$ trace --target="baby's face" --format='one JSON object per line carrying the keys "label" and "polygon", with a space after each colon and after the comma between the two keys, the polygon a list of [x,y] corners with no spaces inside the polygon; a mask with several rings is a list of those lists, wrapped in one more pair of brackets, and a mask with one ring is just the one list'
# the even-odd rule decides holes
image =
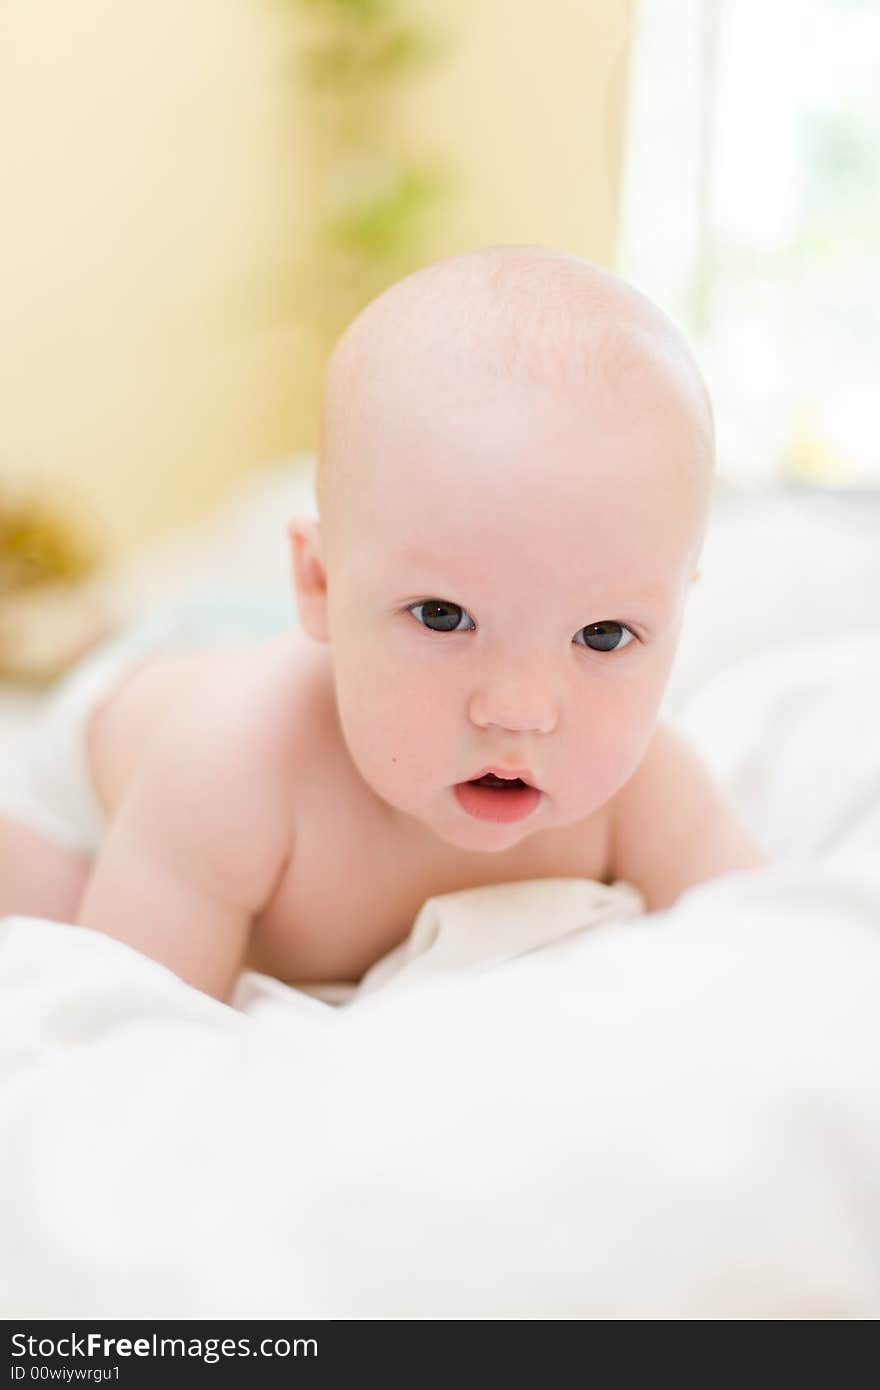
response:
{"label": "baby's face", "polygon": [[[672,662],[705,520],[706,490],[693,454],[706,445],[691,413],[667,386],[642,381],[635,396],[603,386],[576,401],[541,387],[461,379],[432,385],[429,403],[417,389],[377,388],[358,420],[356,444],[361,462],[339,500],[335,557],[328,569],[328,621],[342,731],[359,773],[392,810],[463,850],[501,851],[537,831],[574,824],[601,808],[636,769],[650,741]],[[474,795],[459,788],[488,768],[519,768],[541,795],[514,800],[509,791]],[[490,819],[492,796],[509,819]],[[438,395],[448,397],[448,409],[437,410]]]}

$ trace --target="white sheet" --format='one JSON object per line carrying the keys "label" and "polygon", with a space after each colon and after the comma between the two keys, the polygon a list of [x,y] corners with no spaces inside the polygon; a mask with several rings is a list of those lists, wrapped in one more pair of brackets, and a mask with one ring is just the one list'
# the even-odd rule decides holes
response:
{"label": "white sheet", "polygon": [[771,658],[758,652],[722,671],[692,696],[674,721],[709,764],[755,836],[774,858],[820,853],[841,846],[873,847],[880,856],[880,630],[867,629],[855,634],[836,634],[780,646]]}
{"label": "white sheet", "polygon": [[875,1317],[880,1311],[880,1052],[880,873],[876,860],[853,852],[814,865],[793,863],[756,874],[730,876],[689,892],[671,912],[563,934],[529,955],[380,988],[343,1010],[253,976],[239,1012],[207,999],[126,947],[84,930],[20,919],[5,922],[0,939],[0,1055],[2,1303],[5,1317],[564,1317]]}

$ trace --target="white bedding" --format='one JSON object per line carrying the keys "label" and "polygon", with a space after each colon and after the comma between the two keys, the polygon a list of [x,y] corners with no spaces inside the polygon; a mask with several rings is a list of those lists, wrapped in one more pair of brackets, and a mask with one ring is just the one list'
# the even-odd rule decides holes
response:
{"label": "white bedding", "polygon": [[[675,720],[709,761],[776,862],[761,873],[730,876],[690,891],[669,913],[634,919],[628,892],[573,880],[476,890],[427,903],[408,945],[341,1009],[257,975],[244,978],[233,1010],[213,1002],[123,946],[77,928],[14,918],[0,925],[0,1306],[5,1317],[588,1317],[878,1317],[880,1306],[880,637],[875,621],[829,639],[815,635],[755,644],[693,659],[701,674],[676,703]],[[704,608],[698,631],[724,630]]]}
{"label": "white bedding", "polygon": [[5,923],[0,944],[3,1285],[5,1317],[261,1317],[402,1318],[876,1317],[880,1309],[880,930],[880,876],[875,858],[852,851],[823,861],[728,877],[689,892],[672,912],[570,933],[511,961],[428,974],[338,1009],[252,975],[235,1011],[198,994],[126,947],[84,931],[21,919]]}

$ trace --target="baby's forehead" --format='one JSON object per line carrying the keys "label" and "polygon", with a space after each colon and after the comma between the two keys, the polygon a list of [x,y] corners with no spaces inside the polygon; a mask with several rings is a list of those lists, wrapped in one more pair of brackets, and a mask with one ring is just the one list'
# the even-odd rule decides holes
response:
{"label": "baby's forehead", "polygon": [[[606,493],[631,490],[639,473],[637,452],[661,475],[671,459],[693,457],[684,469],[703,489],[712,465],[712,415],[700,373],[681,334],[653,304],[618,278],[571,256],[499,247],[494,253],[453,258],[396,284],[368,306],[343,337],[330,363],[323,415],[320,484],[327,507],[360,495],[421,494],[426,505],[437,484],[477,492],[481,476],[504,482],[507,495],[520,458],[525,469],[559,490],[554,431],[576,439],[581,490],[595,477]],[[638,420],[645,422],[638,449],[621,456],[618,476],[614,440]]]}
{"label": "baby's forehead", "polygon": [[545,605],[576,603],[588,595],[595,602],[621,598],[660,601],[673,593],[699,546],[703,511],[692,490],[670,486],[670,480],[650,486],[608,476],[603,480],[570,474],[553,486],[536,479],[530,487],[521,472],[516,485],[474,473],[464,474],[446,489],[403,472],[382,492],[381,505],[368,508],[373,525],[355,530],[348,524],[347,566],[369,585],[374,581],[395,589],[419,589],[488,602],[510,603],[513,595],[539,595]]}

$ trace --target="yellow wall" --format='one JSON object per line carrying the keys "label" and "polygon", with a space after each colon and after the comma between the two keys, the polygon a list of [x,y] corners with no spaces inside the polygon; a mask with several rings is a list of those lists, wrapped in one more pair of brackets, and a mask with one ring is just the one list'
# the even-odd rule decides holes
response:
{"label": "yellow wall", "polygon": [[419,9],[450,38],[447,57],[423,81],[411,117],[427,143],[450,155],[459,172],[460,196],[443,217],[443,252],[497,242],[544,242],[614,266],[629,34],[635,0],[446,0],[441,4],[424,3]]}
{"label": "yellow wall", "polygon": [[[303,95],[295,80],[295,6],[275,0],[1,0],[0,46],[0,465],[6,474],[61,493],[68,509],[83,516],[108,551],[117,551],[195,513],[222,494],[237,476],[268,459],[313,444],[315,349],[291,316],[286,284],[301,263],[311,222]],[[544,241],[613,264],[626,37],[632,0],[443,0],[414,0],[413,13],[442,33],[446,53],[410,90],[407,119],[418,141],[453,170],[457,192],[435,221],[431,256],[494,241]]]}

